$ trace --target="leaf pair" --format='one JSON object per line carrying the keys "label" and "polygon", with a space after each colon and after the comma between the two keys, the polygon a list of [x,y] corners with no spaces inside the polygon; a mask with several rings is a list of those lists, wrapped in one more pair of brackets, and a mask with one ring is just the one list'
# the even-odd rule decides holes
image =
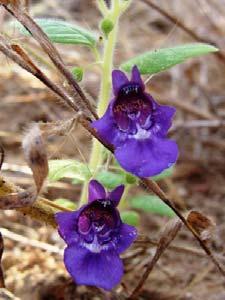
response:
{"label": "leaf pair", "polygon": [[[128,60],[128,61],[121,64],[120,68],[129,73],[135,64],[141,73],[151,75],[168,69],[178,64],[185,62],[187,59],[199,56],[218,51],[217,48],[211,45],[202,43],[195,43],[191,44],[186,44],[173,47],[155,50],[144,53]],[[37,17],[36,22],[48,36],[51,41],[56,43],[76,45],[75,44],[87,46],[91,48],[95,48],[97,43],[97,37],[94,33],[74,24],[69,23],[61,20],[49,19],[38,19]],[[16,25],[24,35],[29,35],[29,32],[18,23]]]}

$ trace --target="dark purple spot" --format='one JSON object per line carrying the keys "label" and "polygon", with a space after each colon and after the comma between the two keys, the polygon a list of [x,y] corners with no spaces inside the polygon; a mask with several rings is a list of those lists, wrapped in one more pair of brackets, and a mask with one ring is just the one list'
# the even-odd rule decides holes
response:
{"label": "dark purple spot", "polygon": [[136,84],[130,83],[130,84],[123,86],[119,92],[116,100],[113,107],[113,112],[115,120],[119,129],[130,134],[135,134],[138,129],[138,125],[144,129],[148,129],[151,125],[151,119],[152,105],[148,98],[144,94],[141,87]]}

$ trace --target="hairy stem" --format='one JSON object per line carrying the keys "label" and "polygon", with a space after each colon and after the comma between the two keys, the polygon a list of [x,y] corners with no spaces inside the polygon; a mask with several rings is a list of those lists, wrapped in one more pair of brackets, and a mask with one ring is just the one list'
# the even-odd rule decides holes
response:
{"label": "hairy stem", "polygon": [[[115,0],[112,7],[111,18],[114,25],[113,29],[108,36],[108,39],[105,39],[104,45],[104,49],[102,63],[102,78],[98,104],[97,115],[101,117],[104,113],[107,107],[110,98],[111,88],[111,75],[113,67],[113,55],[115,47],[118,28],[118,22],[120,14],[120,10],[119,1]],[[102,163],[103,158],[102,151],[104,147],[98,140],[94,140],[89,164],[90,169],[93,170],[94,174],[96,173],[97,169]],[[87,196],[87,188],[88,184],[86,182],[83,187],[82,193],[81,195],[80,206],[86,202]]]}
{"label": "hairy stem", "polygon": [[125,187],[124,192],[122,196],[122,198],[119,204],[119,210],[122,211],[127,207],[127,199],[131,185],[129,184],[128,183]]}

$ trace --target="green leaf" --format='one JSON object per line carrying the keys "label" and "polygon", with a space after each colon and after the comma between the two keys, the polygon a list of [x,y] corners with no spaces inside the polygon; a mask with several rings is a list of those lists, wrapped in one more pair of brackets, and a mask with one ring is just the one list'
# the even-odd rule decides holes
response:
{"label": "green leaf", "polygon": [[140,222],[140,217],[138,213],[134,211],[124,211],[120,213],[122,221],[127,224],[134,226],[138,226]]}
{"label": "green leaf", "polygon": [[106,171],[105,170],[100,172],[99,172],[96,177],[97,180],[108,189],[113,189],[117,186],[121,184],[125,184],[126,182],[126,180],[124,174],[112,173],[114,172]]}
{"label": "green leaf", "polygon": [[172,167],[169,168],[165,170],[158,175],[152,177],[150,178],[156,181],[164,179],[168,177],[172,176],[174,169],[173,165]]}
{"label": "green leaf", "polygon": [[83,73],[84,73],[82,68],[78,67],[73,67],[71,70],[72,73],[74,77],[77,82],[81,82],[83,78]]}
{"label": "green leaf", "polygon": [[156,196],[148,195],[138,195],[140,196],[133,197],[130,201],[130,205],[132,208],[139,209],[143,211],[161,215],[162,216],[166,216],[171,217],[175,216],[174,212],[165,204],[161,200],[161,199]]}
{"label": "green leaf", "polygon": [[[97,40],[97,38],[94,33],[91,32],[77,25],[68,23],[64,21],[60,20],[52,19],[48,19],[36,18],[38,19],[34,19],[35,21],[42,29],[47,35],[52,42],[63,44],[76,44],[85,45],[91,47],[95,47]],[[16,27],[25,35],[30,35],[30,34],[20,23],[16,22]]]}
{"label": "green leaf", "polygon": [[121,65],[121,69],[129,73],[135,64],[139,69],[142,74],[154,74],[163,71],[183,62],[188,59],[191,58],[218,51],[218,49],[212,45],[201,43],[195,43],[191,44],[186,44],[174,47],[161,49],[148,52],[135,57],[129,60]]}
{"label": "green leaf", "polygon": [[87,165],[78,161],[70,159],[65,159],[63,160],[50,160],[49,163],[49,173],[48,177],[50,181],[57,181],[64,177],[71,178],[77,181],[77,182],[81,182],[89,179],[91,176],[90,170],[89,170]]}
{"label": "green leaf", "polygon": [[57,199],[53,201],[54,203],[63,207],[66,208],[73,210],[75,210],[77,207],[77,205],[73,202],[70,200],[64,198],[60,198],[58,199]]}

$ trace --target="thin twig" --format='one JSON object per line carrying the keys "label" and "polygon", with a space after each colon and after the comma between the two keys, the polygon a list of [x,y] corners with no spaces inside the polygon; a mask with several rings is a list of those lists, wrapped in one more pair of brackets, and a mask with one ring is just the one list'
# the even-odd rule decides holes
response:
{"label": "thin twig", "polygon": [[69,85],[73,87],[73,91],[78,95],[81,101],[80,102],[85,110],[89,112],[98,120],[98,117],[92,106],[90,102],[85,95],[85,94],[78,84],[74,78],[72,73],[67,69],[60,55],[54,45],[50,41],[47,35],[43,31],[26,12],[23,11],[14,6],[10,9],[7,5],[3,5],[7,11],[19,21],[30,33],[36,41],[40,44],[43,49],[48,55],[51,60],[61,73],[66,79],[68,81]]}
{"label": "thin twig", "polygon": [[[150,0],[142,0],[144,3],[160,13],[162,15],[168,19],[170,21],[175,24],[185,32],[191,37],[195,40],[199,42],[207,43],[215,45],[215,47],[220,48],[218,44],[215,42],[209,39],[205,38],[201,36],[195,32],[189,27],[176,17],[170,14],[162,8]],[[224,53],[220,51],[221,52],[214,52],[213,54],[218,58],[225,64],[225,57]]]}
{"label": "thin twig", "polygon": [[192,120],[188,121],[184,121],[186,122],[181,121],[175,122],[172,128],[172,131],[174,131],[180,128],[189,128],[187,129],[196,128],[212,128],[225,127],[225,121],[223,120]]}
{"label": "thin twig", "polygon": [[[203,258],[205,258],[205,252],[196,248],[186,246],[176,245],[170,245],[168,248],[168,250],[172,250],[177,252],[180,253],[184,253],[197,256]],[[150,244],[150,245],[154,246],[158,246],[158,241],[148,238],[142,239],[141,237],[134,242],[135,245],[140,246],[146,246]],[[216,257],[225,263],[225,257],[222,256],[217,254]]]}
{"label": "thin twig", "polygon": [[174,218],[174,219],[168,222],[162,232],[157,246],[156,251],[152,259],[147,263],[145,271],[137,285],[134,289],[130,296],[126,299],[132,300],[139,299],[137,298],[140,293],[143,286],[149,275],[160,258],[165,251],[174,239],[181,228],[182,224],[181,220]]}
{"label": "thin twig", "polygon": [[57,248],[59,247],[47,243],[32,239],[29,238],[15,233],[9,230],[4,228],[0,228],[0,231],[4,237],[20,243],[27,246],[35,247],[48,252],[57,254],[62,255],[63,253],[63,249]]}
{"label": "thin twig", "polygon": [[42,82],[61,98],[63,98],[64,102],[72,108],[77,112],[79,111],[79,107],[75,104],[71,96],[68,95],[65,89],[51,81],[31,60],[19,46],[13,48],[11,44],[10,45],[4,36],[0,34],[0,51],[4,53],[4,54],[30,73],[32,74]]}
{"label": "thin twig", "polygon": [[165,204],[171,208],[187,228],[197,240],[202,248],[211,260],[217,267],[221,274],[225,277],[225,271],[210,249],[209,248],[194,229],[193,228],[187,221],[177,208],[175,208],[170,199],[168,199],[166,195],[161,189],[156,182],[153,181],[149,179],[144,178],[143,177],[141,181],[146,187],[146,188],[155,193]]}
{"label": "thin twig", "polygon": [[199,118],[207,120],[215,120],[216,117],[212,114],[211,113],[200,109],[188,103],[182,101],[178,101],[173,99],[167,99],[159,97],[158,98],[160,103],[165,104],[169,104],[179,108],[184,111],[193,115]]}

